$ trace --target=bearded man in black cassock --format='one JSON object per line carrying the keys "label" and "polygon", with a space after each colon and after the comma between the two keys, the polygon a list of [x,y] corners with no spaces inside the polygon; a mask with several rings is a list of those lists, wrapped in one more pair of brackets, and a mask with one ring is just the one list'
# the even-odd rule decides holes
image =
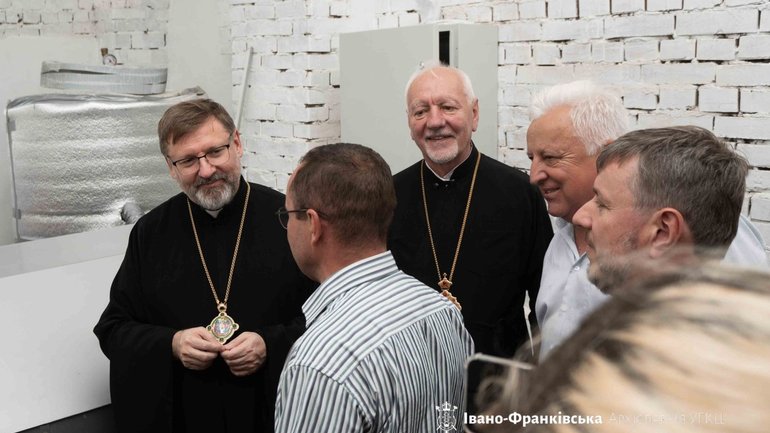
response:
{"label": "bearded man in black cassock", "polygon": [[478,103],[467,75],[458,69],[435,64],[416,72],[407,85],[407,113],[411,136],[422,152],[424,159],[394,176],[398,203],[389,235],[389,246],[402,270],[443,293],[461,307],[466,327],[474,339],[476,351],[499,356],[510,356],[528,339],[527,320],[523,311],[525,295],[529,291],[530,306],[534,306],[540,279],[544,255],[553,233],[542,195],[529,184],[526,174],[479,153],[470,138],[478,123]]}
{"label": "bearded man in black cassock", "polygon": [[261,185],[247,183],[240,175],[243,148],[234,123],[223,107],[210,99],[180,103],[168,109],[157,126],[162,150],[171,174],[183,191],[142,217],[131,232],[125,258],[112,284],[109,303],[94,330],[110,363],[110,384],[113,410],[119,432],[272,432],[277,383],[288,349],[305,328],[301,306],[315,285],[300,273],[290,253],[286,235],[273,213],[284,204],[284,195]]}

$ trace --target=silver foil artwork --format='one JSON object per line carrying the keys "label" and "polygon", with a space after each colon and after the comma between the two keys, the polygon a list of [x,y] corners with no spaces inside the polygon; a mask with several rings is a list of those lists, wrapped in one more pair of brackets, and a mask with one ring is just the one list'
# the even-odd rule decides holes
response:
{"label": "silver foil artwork", "polygon": [[157,123],[167,108],[176,103],[206,96],[199,87],[180,92],[146,96],[47,94],[19,98],[9,102],[6,112],[8,126],[18,239],[28,240],[86,231],[133,222],[141,215],[179,192],[179,188],[169,175],[168,168],[160,152],[157,134]]}

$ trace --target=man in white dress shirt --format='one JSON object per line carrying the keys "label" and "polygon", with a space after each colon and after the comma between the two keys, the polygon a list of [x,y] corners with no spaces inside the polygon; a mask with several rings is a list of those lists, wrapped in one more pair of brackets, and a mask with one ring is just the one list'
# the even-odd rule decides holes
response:
{"label": "man in white dress shirt", "polygon": [[[530,108],[531,123],[527,133],[527,152],[531,162],[530,181],[539,187],[548,204],[549,214],[555,218],[555,233],[544,259],[543,272],[535,310],[541,334],[540,359],[577,329],[583,319],[608,298],[587,279],[587,272],[590,262],[586,252],[586,229],[571,224],[574,214],[594,196],[592,188],[596,175],[596,158],[603,147],[629,130],[628,114],[618,95],[589,81],[577,81],[551,87],[544,90],[533,98]],[[726,255],[725,261],[745,265],[768,266],[762,238],[747,218],[741,215],[737,234]]]}

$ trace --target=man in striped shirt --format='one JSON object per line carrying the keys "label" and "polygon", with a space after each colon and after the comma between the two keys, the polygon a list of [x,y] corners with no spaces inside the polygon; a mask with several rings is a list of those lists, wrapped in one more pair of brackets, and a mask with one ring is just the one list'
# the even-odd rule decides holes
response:
{"label": "man in striped shirt", "polygon": [[384,160],[369,148],[352,144],[336,144],[314,148],[305,155],[289,181],[285,207],[277,211],[282,224],[287,228],[290,248],[302,272],[321,284],[303,305],[308,329],[292,348],[281,376],[276,407],[276,432],[436,432],[439,427],[460,429],[457,408],[463,406],[464,361],[473,351],[473,342],[456,307],[434,290],[400,271],[385,244],[396,201],[390,170]]}

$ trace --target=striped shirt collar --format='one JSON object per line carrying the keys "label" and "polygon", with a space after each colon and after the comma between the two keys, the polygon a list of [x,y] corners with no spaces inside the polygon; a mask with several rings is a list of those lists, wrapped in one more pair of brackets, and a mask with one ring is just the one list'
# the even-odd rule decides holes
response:
{"label": "striped shirt collar", "polygon": [[350,290],[372,281],[380,280],[399,271],[394,259],[390,251],[386,251],[353,263],[336,272],[320,285],[305,302],[302,307],[306,320],[306,324],[309,328],[315,320],[337,299]]}

